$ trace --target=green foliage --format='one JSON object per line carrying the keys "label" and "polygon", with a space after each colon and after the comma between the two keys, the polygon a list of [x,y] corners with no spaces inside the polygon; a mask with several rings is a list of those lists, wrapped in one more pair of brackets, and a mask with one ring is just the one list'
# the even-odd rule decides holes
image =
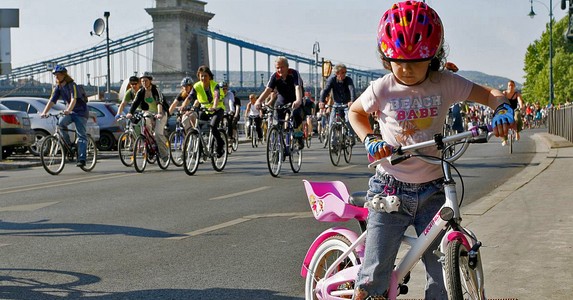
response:
{"label": "green foliage", "polygon": [[[549,32],[549,24],[547,24],[546,31],[542,33],[540,38],[529,45],[525,57],[525,63],[524,70],[526,74],[522,92],[523,97],[525,102],[539,102],[544,105],[549,102],[549,47],[550,43]],[[567,28],[568,16],[566,16],[558,22],[553,25],[553,72],[554,94],[554,104],[564,103],[568,99],[573,99],[573,63],[573,43],[569,42],[565,39],[564,34]]]}

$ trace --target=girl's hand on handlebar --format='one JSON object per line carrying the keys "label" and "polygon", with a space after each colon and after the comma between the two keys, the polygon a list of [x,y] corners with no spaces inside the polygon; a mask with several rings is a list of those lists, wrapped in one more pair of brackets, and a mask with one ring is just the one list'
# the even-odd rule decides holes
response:
{"label": "girl's hand on handlebar", "polygon": [[364,144],[367,151],[369,155],[373,157],[374,159],[378,160],[382,158],[390,156],[392,153],[393,147],[385,142],[380,135],[369,134],[365,139]]}

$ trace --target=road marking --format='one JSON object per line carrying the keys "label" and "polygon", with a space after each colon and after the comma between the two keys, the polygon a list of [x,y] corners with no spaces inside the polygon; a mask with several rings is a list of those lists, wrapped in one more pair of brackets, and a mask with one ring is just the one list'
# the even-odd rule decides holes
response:
{"label": "road marking", "polygon": [[187,238],[196,236],[221,229],[229,227],[253,220],[263,218],[291,217],[289,219],[308,218],[313,217],[312,212],[293,212],[289,213],[277,213],[261,214],[257,214],[246,216],[226,222],[208,227],[185,233],[179,236],[166,238],[166,239],[177,240],[182,240]]}
{"label": "road marking", "polygon": [[24,186],[16,187],[12,187],[0,189],[0,195],[19,192],[35,190],[46,188],[50,188],[80,183],[84,183],[96,181],[116,178],[130,176],[134,176],[140,173],[131,173],[127,174],[121,173],[116,173],[117,175],[110,174],[100,175],[93,176],[87,179],[79,180],[77,178],[58,181],[55,181]]}
{"label": "road marking", "polygon": [[338,170],[345,170],[355,167],[355,165],[349,165],[345,167],[338,168]]}
{"label": "road marking", "polygon": [[0,207],[0,212],[15,211],[33,211],[39,209],[59,203],[59,201],[55,201],[57,202],[49,202],[32,204],[18,205],[4,207]]}
{"label": "road marking", "polygon": [[243,195],[257,192],[265,190],[271,187],[267,186],[264,186],[262,187],[261,187],[253,189],[235,193],[230,194],[212,198],[208,199],[210,200],[218,200],[230,198]]}

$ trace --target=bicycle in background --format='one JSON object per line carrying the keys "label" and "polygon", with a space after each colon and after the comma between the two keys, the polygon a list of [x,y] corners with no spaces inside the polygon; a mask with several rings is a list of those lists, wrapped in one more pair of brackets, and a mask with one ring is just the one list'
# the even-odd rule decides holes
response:
{"label": "bicycle in background", "polygon": [[[63,129],[58,126],[60,118],[65,115],[62,113],[57,114],[49,114],[46,116],[55,118],[56,129],[53,135],[45,137],[40,144],[39,151],[41,162],[44,169],[51,175],[58,175],[64,168],[66,160],[72,161],[76,160],[78,148],[76,142],[69,144],[66,141],[63,137],[62,131],[75,132],[75,130]],[[98,152],[94,140],[88,135],[87,137],[86,164],[80,167],[83,171],[89,172],[94,168],[97,162],[97,156]]]}
{"label": "bicycle in background", "polygon": [[124,166],[129,167],[133,165],[133,151],[136,139],[138,135],[135,130],[136,124],[140,121],[141,117],[140,115],[134,115],[130,120],[124,116],[119,117],[117,122],[125,121],[126,123],[125,129],[118,139],[118,152],[120,160]]}
{"label": "bicycle in background", "polygon": [[272,125],[269,130],[267,142],[266,157],[267,155],[267,164],[270,174],[274,177],[278,177],[281,169],[282,163],[288,155],[292,171],[295,173],[299,173],[302,163],[303,151],[294,139],[294,129],[292,119],[292,111],[291,104],[287,104],[287,105],[274,107],[274,110],[287,109],[287,112],[284,120],[278,120],[277,124]]}
{"label": "bicycle in background", "polygon": [[247,129],[248,135],[249,139],[250,137],[252,147],[254,148],[258,147],[258,143],[262,143],[262,140],[258,138],[258,136],[256,124],[255,119],[258,117],[254,116],[249,116],[249,125]]}
{"label": "bicycle in background", "polygon": [[[228,138],[227,142],[228,146],[228,153],[236,152],[238,149],[239,139],[238,132],[237,128],[233,128],[232,133],[230,136],[226,134],[227,138]],[[229,132],[229,129],[232,125],[230,121],[229,114],[227,113],[226,112],[220,124],[220,128]]]}
{"label": "bicycle in background", "polygon": [[216,152],[217,146],[217,141],[211,131],[210,124],[210,120],[201,120],[197,119],[197,128],[191,128],[185,137],[183,151],[183,166],[187,175],[194,175],[198,168],[200,161],[206,161],[210,158],[214,171],[221,172],[225,168],[229,153],[228,137],[227,139],[226,129],[218,128],[221,138],[225,144],[223,147],[223,155],[218,156]]}
{"label": "bicycle in background", "polygon": [[[482,244],[473,232],[461,225],[460,207],[463,201],[463,179],[452,163],[462,156],[470,143],[483,143],[489,141],[489,127],[484,126],[447,137],[439,136],[436,139],[394,149],[392,156],[388,158],[393,165],[415,156],[429,163],[441,164],[444,174],[444,190],[446,197],[445,203],[422,233],[416,237],[404,235],[402,242],[408,246],[406,253],[396,261],[387,293],[387,299],[393,299],[408,292],[407,284],[410,278],[410,272],[426,251],[443,232],[436,255],[439,260],[443,262],[443,274],[449,299],[485,299],[484,274],[479,249]],[[400,204],[398,197],[390,195],[377,195],[370,201],[366,201],[366,191],[350,195],[341,181],[311,182],[304,180],[304,184],[310,206],[315,218],[322,222],[344,222],[355,219],[359,222],[361,233],[342,227],[334,227],[323,232],[315,239],[304,258],[300,275],[305,278],[305,299],[349,299],[353,297],[357,273],[363,259],[367,226],[368,208],[388,212],[397,211]],[[431,157],[418,155],[416,151],[424,148],[438,146],[442,151],[442,157]],[[464,145],[453,157],[447,157],[445,145],[458,142]],[[451,171],[452,167],[460,177],[462,196],[458,198],[455,182]],[[369,167],[376,165],[380,161],[372,163]]]}
{"label": "bicycle in background", "polygon": [[148,162],[151,163],[157,161],[159,167],[164,170],[170,165],[171,147],[167,145],[168,154],[166,159],[161,159],[157,143],[152,132],[146,127],[146,123],[152,120],[148,119],[154,118],[151,114],[139,113],[137,113],[141,119],[141,134],[136,139],[134,143],[133,155],[133,159],[135,170],[140,173],[144,172]]}
{"label": "bicycle in background", "polygon": [[168,139],[171,150],[170,155],[171,161],[175,166],[180,167],[183,165],[183,148],[185,136],[185,131],[182,122],[182,117],[183,113],[179,110],[174,110],[174,116],[176,117],[175,130],[171,132]]}
{"label": "bicycle in background", "polygon": [[330,127],[328,138],[328,147],[330,159],[333,165],[338,166],[342,153],[347,164],[350,163],[352,155],[352,149],[355,143],[354,141],[355,137],[352,135],[347,123],[342,117],[342,112],[349,107],[345,104],[333,104],[331,113],[335,113],[335,117]]}

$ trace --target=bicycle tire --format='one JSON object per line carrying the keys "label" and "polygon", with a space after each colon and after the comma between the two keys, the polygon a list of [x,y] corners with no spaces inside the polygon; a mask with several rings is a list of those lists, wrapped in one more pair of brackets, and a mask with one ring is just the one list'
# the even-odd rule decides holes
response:
{"label": "bicycle tire", "polygon": [[215,138],[212,139],[212,144],[210,149],[212,150],[212,155],[211,160],[213,168],[215,171],[220,172],[225,168],[227,161],[229,153],[228,150],[228,141],[226,132],[222,129],[219,129],[220,136],[224,143],[223,148],[224,153],[221,157],[217,157],[216,151],[215,151],[218,147],[217,142]]}
{"label": "bicycle tire", "polygon": [[198,131],[192,130],[186,134],[184,142],[183,151],[183,166],[185,171],[187,175],[194,175],[198,168],[200,156],[200,149],[201,145],[200,138]]}
{"label": "bicycle tire", "polygon": [[149,161],[149,150],[145,141],[145,137],[141,134],[140,136],[136,138],[134,145],[134,152],[133,157],[134,163],[134,167],[137,172],[141,173],[145,170],[146,166]]}
{"label": "bicycle tire", "polygon": [[334,166],[338,166],[340,159],[341,153],[341,149],[340,145],[342,136],[341,135],[341,126],[335,124],[331,128],[328,137],[328,148],[329,156],[331,161]]}
{"label": "bicycle tire", "polygon": [[[252,148],[254,148],[258,147],[257,142],[257,137],[256,128],[252,125],[250,125],[249,128],[249,133],[250,135]],[[254,122],[254,121],[255,120],[251,121]]]}
{"label": "bicycle tire", "polygon": [[469,250],[458,240],[453,240],[446,246],[446,250],[444,264],[444,280],[446,284],[446,288],[448,295],[448,299],[474,299],[478,300],[485,299],[485,294],[483,290],[479,290],[478,280],[483,278],[482,274],[481,260],[478,252],[478,265],[473,269],[469,267],[468,260],[468,254]]}
{"label": "bicycle tire", "polygon": [[323,143],[323,148],[327,148],[329,144],[328,139],[330,131],[330,126],[328,125],[326,125],[324,129],[323,127],[322,137]]}
{"label": "bicycle tire", "polygon": [[233,129],[232,136],[232,140],[231,147],[234,152],[236,152],[238,149],[239,141],[239,137],[237,129]]}
{"label": "bicycle tire", "polygon": [[[160,157],[160,153],[158,148],[156,152],[155,154],[156,160],[160,169],[164,170],[167,169],[170,164],[171,160],[171,147],[169,141],[167,141],[168,144],[166,148],[168,152],[168,153],[165,160]],[[158,147],[159,149],[159,145],[157,145]]]}
{"label": "bicycle tire", "polygon": [[182,131],[175,131],[170,134],[169,138],[169,142],[171,150],[170,157],[172,162],[175,166],[179,167],[183,166],[183,145],[185,137],[185,136]]}
{"label": "bicycle tire", "polygon": [[[310,262],[305,280],[305,299],[317,299],[317,296],[314,294],[317,281],[324,279],[326,270],[350,247],[351,243],[347,238],[341,235],[335,235],[324,240],[316,250]],[[330,291],[332,292],[336,292],[338,297],[352,298],[355,285],[355,279],[347,282],[337,284],[337,289]],[[359,264],[358,256],[355,251],[352,251],[346,259],[344,259],[331,276],[337,275],[336,273]],[[327,295],[322,295],[323,297],[327,297]]]}
{"label": "bicycle tire", "polygon": [[55,136],[47,136],[41,141],[39,148],[40,159],[43,167],[49,174],[54,175],[58,175],[63,169],[65,165],[65,154],[63,148],[63,146]]}
{"label": "bicycle tire", "polygon": [[128,132],[124,132],[120,136],[118,140],[118,152],[120,160],[124,166],[129,167],[133,165],[133,146],[135,141],[135,137],[132,133]]}
{"label": "bicycle tire", "polygon": [[270,174],[274,177],[278,177],[280,172],[283,159],[283,144],[280,133],[278,127],[274,126],[270,128],[267,143],[267,148],[266,152],[267,160],[267,164]]}
{"label": "bicycle tire", "polygon": [[89,172],[94,169],[97,163],[98,149],[95,142],[90,135],[87,137],[86,158],[86,164],[80,168],[85,172]]}
{"label": "bicycle tire", "polygon": [[345,162],[349,164],[351,160],[352,156],[352,155],[353,142],[354,136],[350,136],[347,128],[345,126],[342,131],[342,137],[344,142],[342,146],[343,148],[343,154]]}
{"label": "bicycle tire", "polygon": [[291,130],[290,136],[290,140],[291,142],[289,146],[290,149],[289,154],[289,160],[291,168],[294,173],[298,173],[300,170],[302,165],[303,149],[300,149],[298,145],[298,140],[297,142],[294,138],[293,133]]}

